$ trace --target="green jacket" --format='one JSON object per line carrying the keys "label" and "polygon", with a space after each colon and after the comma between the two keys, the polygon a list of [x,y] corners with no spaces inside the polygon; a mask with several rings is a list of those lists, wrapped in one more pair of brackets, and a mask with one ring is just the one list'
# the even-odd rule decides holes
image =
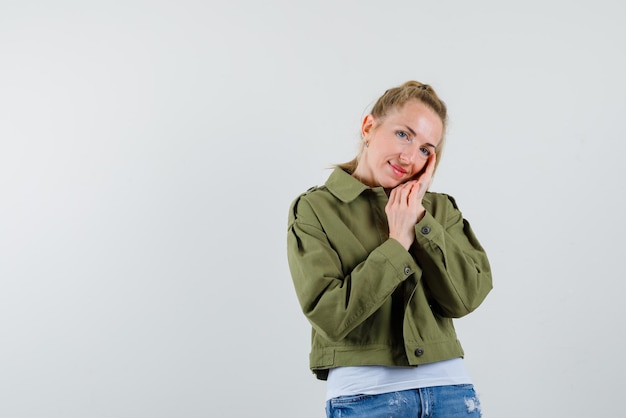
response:
{"label": "green jacket", "polygon": [[450,195],[428,192],[422,201],[427,213],[415,227],[416,240],[408,252],[398,241],[388,238],[388,226],[385,209],[388,199],[382,187],[369,188],[337,167],[323,186],[312,188],[295,199],[291,206],[288,221],[288,262],[296,292],[302,309],[312,326],[312,345],[310,355],[310,367],[319,379],[325,380],[331,367],[365,365],[412,366],[463,356],[463,350],[457,338],[452,319],[466,315],[478,307],[492,288],[491,272],[487,256]]}

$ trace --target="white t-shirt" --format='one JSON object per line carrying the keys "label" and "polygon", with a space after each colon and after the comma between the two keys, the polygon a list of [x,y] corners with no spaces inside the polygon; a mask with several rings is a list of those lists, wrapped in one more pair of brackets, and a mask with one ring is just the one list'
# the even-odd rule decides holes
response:
{"label": "white t-shirt", "polygon": [[466,369],[462,357],[448,360],[412,367],[366,366],[359,366],[339,367],[330,369],[327,382],[326,400],[341,396],[364,394],[377,394],[436,386],[464,384],[473,384]]}

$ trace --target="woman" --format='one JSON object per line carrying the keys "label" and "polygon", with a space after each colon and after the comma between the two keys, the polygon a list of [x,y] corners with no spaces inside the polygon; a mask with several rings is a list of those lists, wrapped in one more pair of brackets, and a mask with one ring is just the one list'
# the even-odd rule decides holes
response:
{"label": "woman", "polygon": [[335,168],[324,186],[312,188],[295,199],[290,209],[288,229],[288,260],[296,292],[303,311],[313,327],[310,366],[318,379],[327,380],[327,417],[463,417],[480,416],[480,404],[462,360],[463,353],[451,319],[466,315],[478,307],[492,288],[491,272],[487,256],[451,196],[428,191],[443,145],[447,114],[446,106],[429,85],[410,81],[384,92],[361,123],[362,143],[356,159]]}

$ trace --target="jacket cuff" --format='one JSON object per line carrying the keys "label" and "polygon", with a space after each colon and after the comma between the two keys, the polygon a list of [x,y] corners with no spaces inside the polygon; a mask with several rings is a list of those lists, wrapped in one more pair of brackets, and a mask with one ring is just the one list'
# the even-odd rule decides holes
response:
{"label": "jacket cuff", "polygon": [[390,238],[381,245],[378,249],[397,273],[399,281],[403,281],[413,274],[421,270],[412,256],[397,240]]}
{"label": "jacket cuff", "polygon": [[444,236],[444,228],[430,213],[426,212],[424,216],[415,226],[416,243],[422,248],[429,246],[442,247]]}

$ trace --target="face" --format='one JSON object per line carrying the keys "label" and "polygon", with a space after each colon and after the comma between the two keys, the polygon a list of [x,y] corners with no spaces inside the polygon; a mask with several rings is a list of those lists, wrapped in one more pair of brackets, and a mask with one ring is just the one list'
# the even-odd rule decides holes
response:
{"label": "face", "polygon": [[440,118],[431,108],[416,100],[412,100],[406,103],[403,107],[392,110],[383,119],[376,119],[370,114],[364,118],[362,126],[362,134],[366,145],[363,151],[354,175],[364,183],[372,187],[392,188],[416,177],[424,167],[429,156],[434,153],[441,140],[443,132],[443,124]]}

